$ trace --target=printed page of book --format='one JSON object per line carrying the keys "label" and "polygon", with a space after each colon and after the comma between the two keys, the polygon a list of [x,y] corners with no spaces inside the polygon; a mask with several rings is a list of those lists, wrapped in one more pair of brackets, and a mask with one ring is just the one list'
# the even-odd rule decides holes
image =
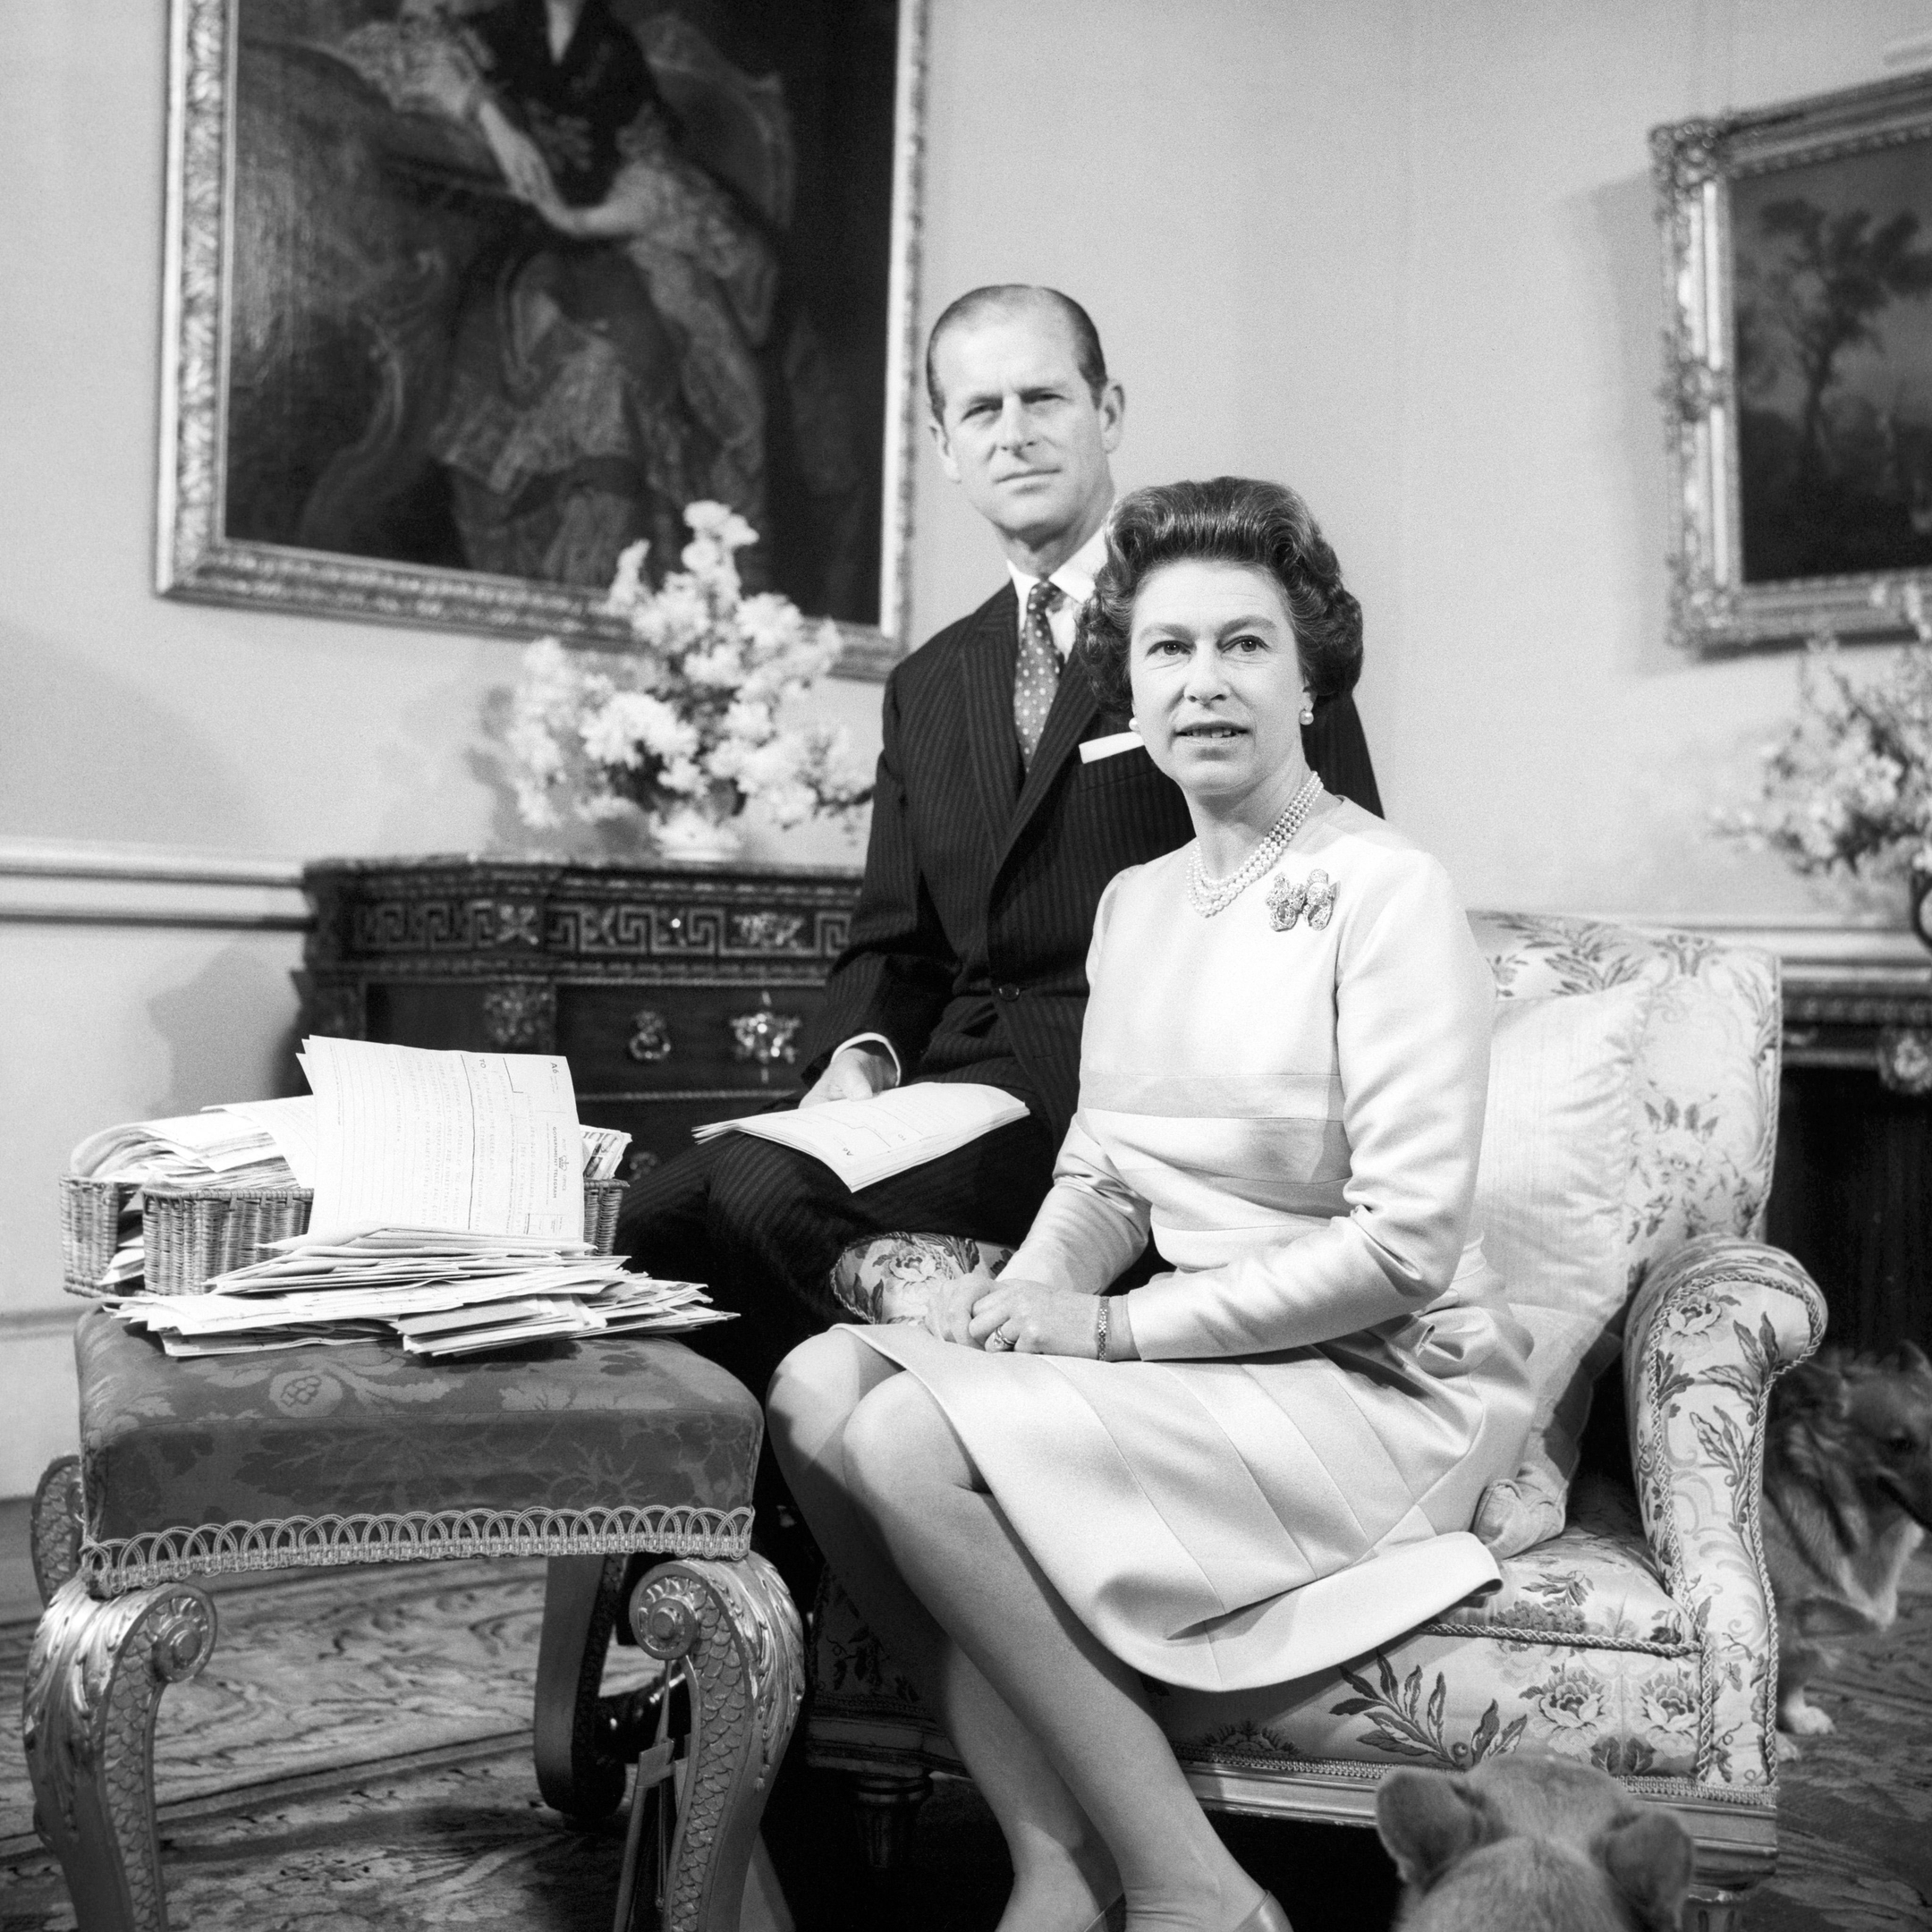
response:
{"label": "printed page of book", "polygon": [[303,1063],[317,1098],[315,1199],[309,1233],[311,1241],[372,1224],[582,1240],[583,1152],[569,1068],[562,1056],[437,1051],[315,1036],[304,1041]]}
{"label": "printed page of book", "polygon": [[704,1124],[693,1130],[695,1138],[706,1140],[725,1131],[742,1131],[790,1146],[824,1163],[852,1191],[930,1161],[1026,1114],[1026,1105],[1002,1089],[979,1083],[928,1081],[886,1091],[862,1100],[830,1101],[809,1108]]}

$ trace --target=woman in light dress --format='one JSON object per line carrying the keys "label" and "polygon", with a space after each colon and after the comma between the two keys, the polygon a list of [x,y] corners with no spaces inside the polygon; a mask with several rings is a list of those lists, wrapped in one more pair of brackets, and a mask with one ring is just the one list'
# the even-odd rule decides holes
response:
{"label": "woman in light dress", "polygon": [[[936,1291],[921,1323],[832,1328],[786,1358],[768,1398],[775,1448],[827,1558],[975,1776],[1010,1844],[1015,1879],[1000,1932],[1081,1932],[1121,1919],[1132,1932],[1279,1932],[1287,1916],[1233,1860],[1200,1810],[1152,1713],[1143,1679],[1228,1690],[1291,1680],[1363,1653],[1497,1580],[1493,1558],[1467,1530],[1485,1484],[1514,1470],[1531,1414],[1521,1336],[1468,1227],[1486,1097],[1493,984],[1442,866],[1378,819],[1322,789],[1305,764],[1299,729],[1318,702],[1352,688],[1360,663],[1360,614],[1305,504],[1281,487],[1227,479],[1137,492],[1120,504],[1080,648],[1103,696],[1127,685],[1146,750],[1188,797],[1196,843],[1113,879],[1095,921],[1078,1109],[1033,1229],[996,1282],[980,1275]],[[1151,1237],[1167,1269],[1124,1294],[1106,1292]]]}

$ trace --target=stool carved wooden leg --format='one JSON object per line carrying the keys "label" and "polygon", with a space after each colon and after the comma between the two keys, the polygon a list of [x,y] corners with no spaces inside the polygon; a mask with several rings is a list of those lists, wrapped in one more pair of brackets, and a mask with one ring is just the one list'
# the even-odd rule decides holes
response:
{"label": "stool carved wooden leg", "polygon": [[674,1667],[682,1660],[691,1671],[692,1734],[665,1887],[665,1932],[739,1932],[745,1882],[770,1784],[789,1742],[803,1690],[802,1632],[799,1613],[775,1569],[754,1553],[741,1561],[679,1560],[662,1564],[641,1580],[631,1599],[630,1620],[641,1648]]}
{"label": "stool carved wooden leg", "polygon": [[593,1821],[612,1812],[623,1800],[628,1769],[626,1756],[616,1747],[608,1702],[600,1697],[601,1678],[613,1628],[622,1610],[623,1580],[630,1558],[621,1555],[552,1557],[547,1563],[534,1712],[534,1755],[539,1789],[546,1801],[567,1816]]}
{"label": "stool carved wooden leg", "polygon": [[56,1590],[79,1571],[83,1514],[79,1457],[65,1456],[50,1462],[37,1486],[30,1511],[30,1554],[37,1588],[43,1606],[50,1604]]}
{"label": "stool carved wooden leg", "polygon": [[155,1820],[152,1760],[155,1714],[165,1686],[199,1674],[212,1651],[216,1632],[215,1608],[201,1589],[186,1583],[169,1584],[104,1601],[92,1597],[78,1575],[61,1584],[38,1628],[29,1660],[23,1704],[23,1740],[35,1800],[36,1828],[61,1861],[80,1932],[166,1932]]}

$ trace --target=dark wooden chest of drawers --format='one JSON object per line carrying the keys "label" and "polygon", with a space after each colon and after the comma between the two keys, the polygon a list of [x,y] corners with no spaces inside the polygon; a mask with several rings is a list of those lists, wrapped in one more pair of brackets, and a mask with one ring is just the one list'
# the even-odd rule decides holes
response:
{"label": "dark wooden chest of drawers", "polygon": [[796,1088],[799,1036],[818,1003],[825,974],[845,942],[860,876],[848,870],[553,863],[438,858],[317,861],[303,871],[316,920],[305,951],[303,1029],[426,1047],[563,1053],[570,1060],[581,1119],[630,1131],[640,1168],[688,1147],[692,1124],[754,1111]]}

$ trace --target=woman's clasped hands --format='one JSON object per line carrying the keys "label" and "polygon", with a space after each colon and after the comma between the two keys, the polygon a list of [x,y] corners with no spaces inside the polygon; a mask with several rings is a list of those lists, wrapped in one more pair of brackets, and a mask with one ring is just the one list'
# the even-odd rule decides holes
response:
{"label": "woman's clasped hands", "polygon": [[933,1287],[925,1313],[926,1327],[943,1340],[996,1352],[1042,1353],[1092,1357],[1095,1352],[1096,1318],[1094,1297],[1045,1282],[992,1275],[983,1268]]}

